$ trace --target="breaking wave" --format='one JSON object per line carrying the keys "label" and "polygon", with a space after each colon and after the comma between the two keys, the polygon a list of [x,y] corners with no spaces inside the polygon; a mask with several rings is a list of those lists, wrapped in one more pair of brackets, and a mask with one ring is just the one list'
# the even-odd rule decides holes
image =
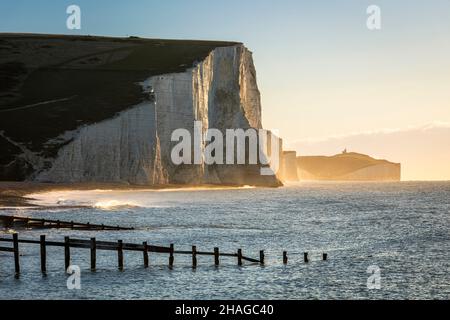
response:
{"label": "breaking wave", "polygon": [[[183,199],[187,198],[197,202],[202,201],[206,201],[211,196],[218,196],[218,193],[229,190],[252,189],[255,187],[247,186],[238,188],[236,187],[221,187],[209,188],[205,187],[151,190],[65,190],[38,193],[27,195],[27,198],[33,199],[29,202],[36,206],[57,208],[82,207],[105,210],[115,210],[127,208],[129,209],[136,208],[148,208],[165,207],[178,204]],[[207,196],[203,192],[213,192]]]}
{"label": "breaking wave", "polygon": [[106,201],[100,201],[95,203],[92,207],[97,209],[106,210],[118,210],[123,209],[140,208],[141,206],[131,202],[126,202],[115,200],[108,200]]}

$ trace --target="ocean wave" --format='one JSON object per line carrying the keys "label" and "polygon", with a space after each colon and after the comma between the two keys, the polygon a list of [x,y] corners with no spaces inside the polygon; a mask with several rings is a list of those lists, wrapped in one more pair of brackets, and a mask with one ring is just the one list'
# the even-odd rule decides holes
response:
{"label": "ocean wave", "polygon": [[96,209],[107,210],[117,210],[124,209],[141,208],[141,206],[131,202],[122,201],[114,200],[109,200],[105,201],[100,201],[91,206]]}

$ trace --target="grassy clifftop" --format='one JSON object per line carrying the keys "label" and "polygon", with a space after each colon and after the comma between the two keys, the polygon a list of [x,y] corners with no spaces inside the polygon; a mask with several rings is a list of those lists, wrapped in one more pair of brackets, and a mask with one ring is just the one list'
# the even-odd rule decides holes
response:
{"label": "grassy clifftop", "polygon": [[168,73],[185,71],[197,61],[202,61],[214,48],[238,44],[233,42],[173,40],[129,38],[115,38],[83,36],[44,35],[22,34],[0,34],[0,180],[19,180],[26,176],[28,163],[17,156],[23,152],[23,148],[47,157],[52,157],[65,141],[48,143],[49,139],[54,139],[67,131],[74,130],[80,126],[104,120],[143,100],[141,88],[138,83],[151,76]]}

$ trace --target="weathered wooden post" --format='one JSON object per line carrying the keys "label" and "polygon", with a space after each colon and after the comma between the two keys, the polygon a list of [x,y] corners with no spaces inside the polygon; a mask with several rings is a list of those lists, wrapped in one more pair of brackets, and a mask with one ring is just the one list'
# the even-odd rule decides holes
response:
{"label": "weathered wooden post", "polygon": [[328,257],[328,254],[327,253],[323,253],[323,261],[327,261]]}
{"label": "weathered wooden post", "polygon": [[287,251],[283,251],[283,264],[287,264],[288,262],[288,260]]}
{"label": "weathered wooden post", "polygon": [[309,262],[308,253],[309,252],[305,252],[304,255],[304,262],[307,263]]}
{"label": "weathered wooden post", "polygon": [[169,267],[172,268],[174,263],[174,244],[170,244],[169,255],[170,253],[169,260]]}
{"label": "weathered wooden post", "polygon": [[118,269],[121,271],[123,271],[123,242],[122,240],[118,240]]}
{"label": "weathered wooden post", "polygon": [[[57,228],[60,229],[61,227],[61,223],[59,219],[57,222]],[[45,223],[45,222],[44,221],[44,223]]]}
{"label": "weathered wooden post", "polygon": [[71,229],[73,230],[74,228],[74,221],[71,221],[70,224]]}
{"label": "weathered wooden post", "polygon": [[64,239],[65,255],[65,267],[66,273],[70,265],[70,239],[69,237],[65,237]]}
{"label": "weathered wooden post", "polygon": [[3,220],[4,218],[4,223],[5,227],[10,228],[12,228],[14,225],[14,218],[12,217],[4,217]]}
{"label": "weathered wooden post", "polygon": [[192,246],[192,267],[195,269],[197,266],[197,248],[196,246]]}
{"label": "weathered wooden post", "polygon": [[46,274],[46,237],[45,235],[41,235],[40,238],[40,248],[41,266],[41,272],[44,274]]}
{"label": "weathered wooden post", "polygon": [[149,267],[149,263],[148,250],[148,244],[147,242],[143,242],[143,255],[144,263],[144,267],[147,268]]}
{"label": "weathered wooden post", "polygon": [[18,235],[19,234],[15,233],[13,235],[13,248],[14,254],[15,272],[15,276],[18,277],[19,277],[20,273],[20,267],[19,256],[20,258],[19,250],[19,246]]}
{"label": "weathered wooden post", "polygon": [[91,238],[90,248],[91,260],[91,271],[94,272],[95,272],[96,268],[96,247],[97,249],[96,242],[96,238]]}
{"label": "weathered wooden post", "polygon": [[242,266],[242,249],[238,249],[237,258],[238,256],[238,266]]}
{"label": "weathered wooden post", "polygon": [[260,264],[263,265],[265,264],[265,257],[264,250],[261,250],[260,253]]}
{"label": "weathered wooden post", "polygon": [[214,249],[214,258],[215,266],[219,266],[220,263],[219,258],[219,249],[220,248],[216,247]]}

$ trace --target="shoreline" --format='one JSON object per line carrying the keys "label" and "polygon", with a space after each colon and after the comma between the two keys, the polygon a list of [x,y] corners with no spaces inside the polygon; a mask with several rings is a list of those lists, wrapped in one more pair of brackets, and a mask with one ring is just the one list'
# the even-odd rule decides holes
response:
{"label": "shoreline", "polygon": [[[16,182],[0,181],[0,210],[15,208],[26,207],[30,209],[38,209],[44,207],[31,203],[34,199],[28,195],[57,191],[91,191],[95,190],[130,191],[141,191],[145,190],[152,191],[181,191],[201,189],[219,190],[226,188],[242,188],[246,187],[259,188],[278,188],[283,186],[257,185],[216,185],[212,184],[192,185],[178,185],[174,184],[162,185],[134,185],[123,183],[51,183],[29,182]],[[301,181],[308,183],[363,183],[403,183],[426,182],[443,183],[450,182],[445,180],[427,181],[402,181],[398,182],[374,181],[314,181]],[[289,182],[283,185],[285,186],[291,185]]]}
{"label": "shoreline", "polygon": [[[23,207],[38,208],[41,206],[29,202],[35,199],[26,196],[33,194],[57,191],[69,191],[110,190],[120,190],[124,191],[143,190],[152,190],[156,191],[169,190],[175,190],[191,189],[193,190],[201,188],[208,189],[239,188],[247,186],[245,185],[210,185],[206,184],[200,185],[159,185],[155,186],[145,185],[135,185],[115,183],[64,183],[60,184],[50,183],[28,182],[4,182],[0,181],[0,210],[4,208],[10,208]],[[254,187],[261,187],[274,188],[269,186],[251,186]]]}

